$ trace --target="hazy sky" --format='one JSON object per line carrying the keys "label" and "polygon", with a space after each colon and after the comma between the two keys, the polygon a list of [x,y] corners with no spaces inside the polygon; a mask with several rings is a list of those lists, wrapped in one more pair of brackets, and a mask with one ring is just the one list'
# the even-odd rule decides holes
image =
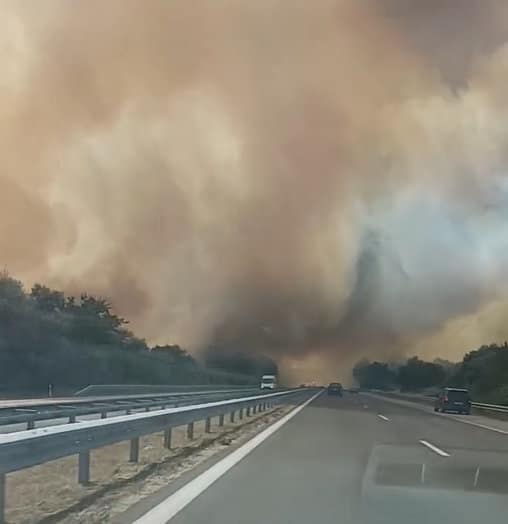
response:
{"label": "hazy sky", "polygon": [[316,0],[200,0],[2,1],[0,97],[0,264],[29,285],[37,280],[73,293],[84,289],[107,296],[133,323],[134,330],[153,342],[175,342],[197,351],[210,343],[274,355],[305,379],[309,373],[332,378],[362,356],[394,357],[415,354],[455,358],[479,344],[508,338],[508,175],[508,3],[501,0]]}

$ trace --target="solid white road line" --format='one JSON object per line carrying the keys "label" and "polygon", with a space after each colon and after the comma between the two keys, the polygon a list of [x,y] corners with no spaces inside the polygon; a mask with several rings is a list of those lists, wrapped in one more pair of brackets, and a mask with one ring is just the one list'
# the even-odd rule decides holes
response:
{"label": "solid white road line", "polygon": [[385,421],[389,421],[390,419],[387,417],[381,414],[376,415],[381,419]]}
{"label": "solid white road line", "polygon": [[461,423],[466,424],[495,432],[506,435],[508,435],[508,431],[507,431],[497,428],[479,423],[470,421],[468,420],[460,419],[457,417],[449,417],[452,419],[456,421]]}
{"label": "solid white road line", "polygon": [[323,392],[321,391],[315,395],[243,445],[184,486],[138,519],[133,524],[165,524],[176,515],[211,485],[245,457],[264,441],[283,426],[303,409],[318,396]]}
{"label": "solid white road line", "polygon": [[419,440],[419,443],[431,450],[437,454],[443,457],[448,457],[451,455],[450,454],[444,451],[425,440]]}

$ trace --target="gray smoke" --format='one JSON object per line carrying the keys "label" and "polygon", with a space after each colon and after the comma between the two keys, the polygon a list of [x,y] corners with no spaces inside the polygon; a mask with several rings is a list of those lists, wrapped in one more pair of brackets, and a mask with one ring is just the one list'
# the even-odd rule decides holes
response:
{"label": "gray smoke", "polygon": [[[301,375],[303,364],[323,375],[364,355],[398,355],[415,352],[448,356],[467,344],[503,334],[507,251],[506,243],[508,188],[505,174],[507,143],[508,15],[503,1],[451,2],[324,0],[318,2],[270,1],[257,5],[249,1],[190,2],[78,1],[50,0],[34,11],[17,2],[3,2],[0,25],[6,40],[2,52],[0,215],[0,263],[29,283],[40,280],[72,292],[82,289],[107,295],[140,333],[153,342],[171,341],[198,350],[208,345],[273,354]],[[468,341],[457,335],[453,321],[476,325]]]}

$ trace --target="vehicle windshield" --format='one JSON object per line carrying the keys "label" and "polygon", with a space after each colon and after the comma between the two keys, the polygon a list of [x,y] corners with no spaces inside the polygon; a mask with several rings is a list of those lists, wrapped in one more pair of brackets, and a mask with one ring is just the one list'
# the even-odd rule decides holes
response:
{"label": "vehicle windshield", "polygon": [[508,0],[0,0],[0,523],[19,524],[508,524]]}

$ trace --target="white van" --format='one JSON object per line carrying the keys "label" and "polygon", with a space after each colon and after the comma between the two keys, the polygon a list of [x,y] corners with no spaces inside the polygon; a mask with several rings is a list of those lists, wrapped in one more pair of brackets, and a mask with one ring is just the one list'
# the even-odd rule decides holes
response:
{"label": "white van", "polygon": [[261,381],[260,387],[262,390],[265,389],[271,389],[273,390],[277,388],[277,380],[275,375],[263,375]]}

